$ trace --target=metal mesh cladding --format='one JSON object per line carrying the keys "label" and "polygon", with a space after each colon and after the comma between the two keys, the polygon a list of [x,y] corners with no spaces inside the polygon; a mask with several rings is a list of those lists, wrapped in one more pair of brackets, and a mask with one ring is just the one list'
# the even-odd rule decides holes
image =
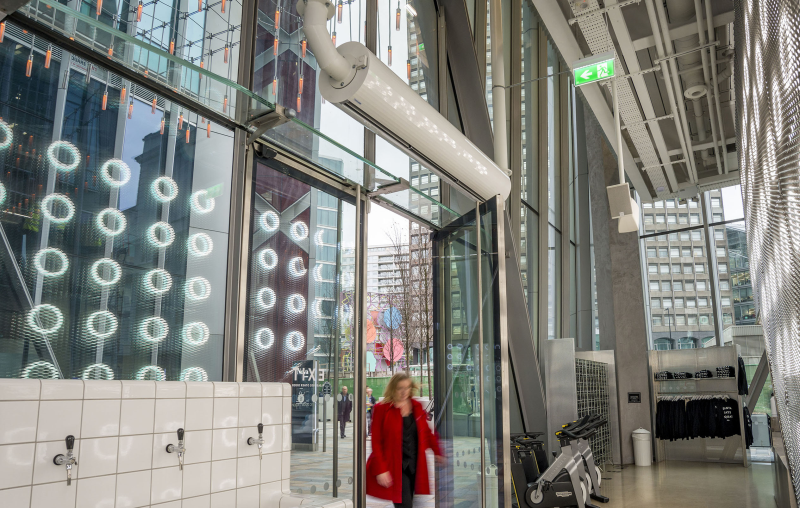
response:
{"label": "metal mesh cladding", "polygon": [[774,389],[796,495],[800,488],[800,343],[797,338],[800,327],[800,179],[800,144],[798,138],[800,111],[800,13],[800,0],[737,0],[735,8],[736,74],[737,133],[751,272],[756,307],[761,312],[766,346],[772,370]]}
{"label": "metal mesh cladding", "polygon": [[[592,414],[600,414],[603,418],[608,419],[609,413],[608,366],[604,363],[582,359],[576,359],[576,379],[578,414],[579,418]],[[612,462],[611,455],[610,434],[609,425],[604,425],[589,441],[596,464],[600,465]]]}

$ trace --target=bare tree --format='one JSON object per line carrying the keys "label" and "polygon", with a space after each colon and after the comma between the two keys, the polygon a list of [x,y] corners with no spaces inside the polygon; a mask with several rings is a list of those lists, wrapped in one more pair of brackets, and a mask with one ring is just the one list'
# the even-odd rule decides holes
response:
{"label": "bare tree", "polygon": [[414,228],[412,234],[412,252],[414,252],[414,269],[412,273],[416,290],[416,296],[418,341],[421,351],[424,347],[426,353],[426,362],[428,393],[430,398],[432,391],[431,364],[431,355],[433,340],[433,285],[432,244],[429,231],[422,228]]}
{"label": "bare tree", "polygon": [[393,249],[394,264],[396,268],[400,284],[399,286],[395,285],[395,290],[393,294],[395,301],[395,305],[400,317],[400,326],[397,327],[404,345],[406,358],[406,373],[408,374],[410,370],[412,348],[417,344],[417,335],[414,328],[415,315],[415,304],[416,296],[413,281],[411,256],[408,239],[396,223],[390,236]]}

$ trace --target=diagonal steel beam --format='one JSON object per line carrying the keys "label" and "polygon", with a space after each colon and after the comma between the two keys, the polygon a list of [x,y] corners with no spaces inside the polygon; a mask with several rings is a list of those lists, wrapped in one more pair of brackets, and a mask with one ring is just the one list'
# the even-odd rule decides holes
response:
{"label": "diagonal steel beam", "polygon": [[747,396],[746,405],[751,414],[753,413],[755,406],[762,391],[767,378],[770,372],[766,351],[763,351],[762,355],[749,387],[749,395]]}

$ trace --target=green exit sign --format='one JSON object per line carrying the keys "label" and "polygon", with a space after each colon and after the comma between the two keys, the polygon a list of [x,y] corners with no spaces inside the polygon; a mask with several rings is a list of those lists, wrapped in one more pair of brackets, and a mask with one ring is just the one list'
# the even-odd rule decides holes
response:
{"label": "green exit sign", "polygon": [[576,61],[573,65],[573,73],[575,86],[581,86],[587,84],[596,82],[614,77],[615,73],[614,60],[614,52],[607,52]]}

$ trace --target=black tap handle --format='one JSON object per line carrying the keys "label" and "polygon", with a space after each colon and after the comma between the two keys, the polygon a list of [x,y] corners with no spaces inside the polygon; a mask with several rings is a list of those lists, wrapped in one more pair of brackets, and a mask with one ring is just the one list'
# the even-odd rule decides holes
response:
{"label": "black tap handle", "polygon": [[260,434],[263,434],[263,430],[264,426],[263,423],[259,423],[257,426],[259,435]]}
{"label": "black tap handle", "polygon": [[75,437],[72,435],[68,435],[65,440],[66,444],[66,447],[68,451],[72,451],[74,449]]}
{"label": "black tap handle", "polygon": [[183,428],[179,428],[177,431],[178,439],[179,441],[183,441],[184,439],[184,430]]}

